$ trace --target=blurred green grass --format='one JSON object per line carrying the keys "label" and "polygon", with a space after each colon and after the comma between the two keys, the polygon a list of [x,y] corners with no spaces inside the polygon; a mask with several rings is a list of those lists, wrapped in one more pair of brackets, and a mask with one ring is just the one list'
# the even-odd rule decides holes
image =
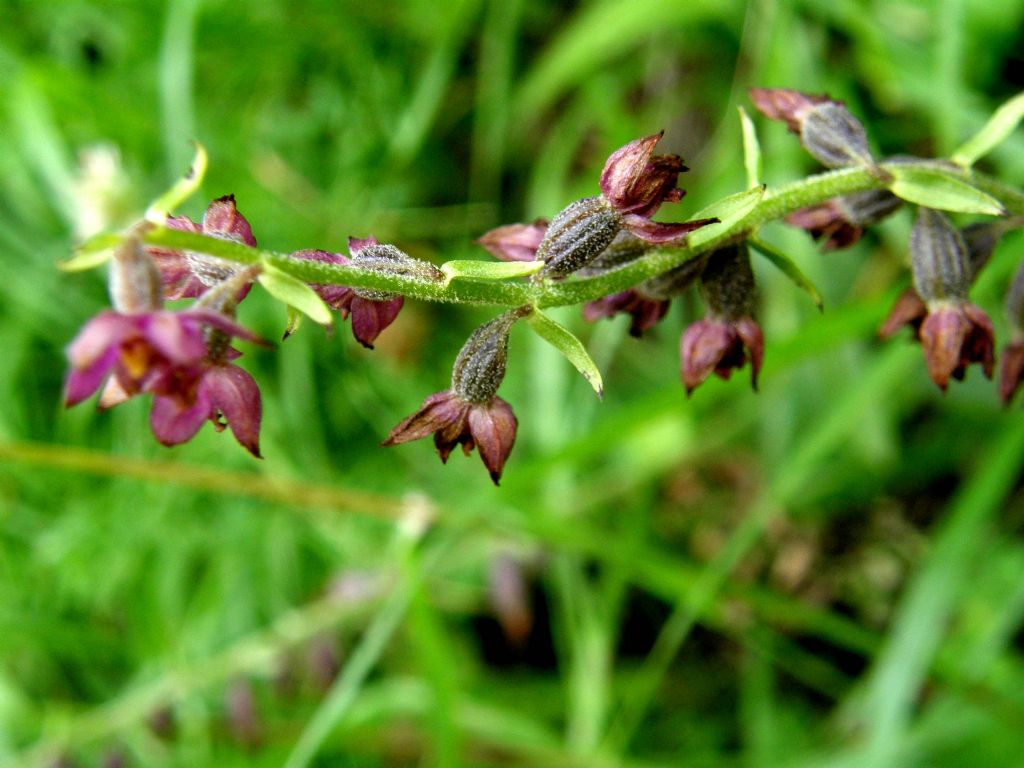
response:
{"label": "blurred green grass", "polygon": [[[105,301],[102,275],[58,273],[82,215],[79,158],[98,143],[116,148],[129,190],[115,212],[122,225],[186,165],[191,137],[204,141],[212,158],[205,199],[233,191],[262,245],[285,251],[309,246],[341,250],[348,236],[374,234],[428,260],[482,255],[471,240],[495,224],[551,215],[572,199],[593,193],[604,156],[629,139],[665,127],[665,149],[682,153],[690,166],[679,218],[744,185],[736,107],[755,84],[831,92],[864,119],[879,151],[947,154],[1022,84],[1021,1],[832,2],[641,0],[554,4],[516,0],[357,2],[3,2],[0,47],[0,296],[0,765],[99,764],[117,749],[134,765],[700,765],[1008,766],[1024,752],[1022,425],[1019,410],[1003,411],[977,370],[943,397],[928,382],[919,351],[903,339],[882,346],[873,333],[901,285],[910,217],[904,212],[848,252],[821,255],[802,234],[774,224],[762,233],[815,279],[827,301],[823,316],[773,268],[757,262],[768,350],[759,394],[742,377],[705,384],[687,401],[678,380],[678,334],[701,308],[683,299],[649,340],[626,339],[623,318],[586,328],[573,310],[558,315],[584,337],[605,374],[606,398],[600,405],[565,362],[517,328],[502,396],[514,405],[522,428],[501,489],[492,488],[476,457],[441,467],[428,444],[377,448],[390,427],[448,381],[450,360],[487,309],[410,305],[369,354],[340,326],[331,338],[309,326],[272,351],[247,348],[243,360],[264,391],[263,463],[208,428],[191,444],[167,451],[151,440],[144,401],[103,413],[59,408],[64,346]],[[520,576],[534,626],[520,647],[505,639],[495,618],[493,587],[508,562]],[[814,166],[780,125],[759,124],[769,185],[798,178]],[[974,294],[1004,332],[1000,298],[1019,259],[1021,237],[1007,237]],[[1024,179],[1024,136],[1018,131],[983,167],[1012,184]],[[241,318],[270,339],[281,335],[284,312],[254,293]],[[232,690],[252,684],[259,737],[247,740]],[[324,645],[337,653],[341,675],[328,684],[310,657]],[[146,721],[168,706],[176,736],[157,737]]]}

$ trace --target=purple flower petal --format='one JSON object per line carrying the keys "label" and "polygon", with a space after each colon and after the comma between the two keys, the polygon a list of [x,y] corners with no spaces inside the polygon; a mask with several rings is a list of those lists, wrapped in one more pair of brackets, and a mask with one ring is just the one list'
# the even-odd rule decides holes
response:
{"label": "purple flower petal", "polygon": [[495,485],[499,483],[504,465],[514,445],[518,423],[510,405],[500,398],[494,396],[488,404],[472,404],[468,416],[468,426],[483,461]]}
{"label": "purple flower petal", "polygon": [[635,214],[627,214],[622,217],[623,226],[632,234],[639,238],[651,243],[665,243],[678,240],[682,243],[682,238],[690,232],[710,224],[719,223],[719,219],[715,218],[702,219],[679,223],[665,223],[655,222],[643,216]]}
{"label": "purple flower petal", "polygon": [[118,359],[119,352],[117,346],[112,346],[107,349],[104,354],[94,360],[91,364],[84,368],[73,368],[68,375],[65,385],[65,406],[70,407],[76,405],[92,395],[98,388],[114,367]]}
{"label": "purple flower petal", "polygon": [[378,301],[364,298],[357,295],[351,301],[352,328],[355,338],[365,347],[373,350],[373,343],[380,333],[394,321],[404,304],[404,297],[399,296],[383,301]]}
{"label": "purple flower petal", "polygon": [[212,408],[209,397],[201,391],[192,406],[183,408],[176,398],[159,396],[154,398],[150,418],[151,429],[159,442],[167,446],[177,445],[188,441],[195,435],[210,416]]}
{"label": "purple flower petal", "polygon": [[226,195],[211,202],[204,215],[201,229],[206,233],[225,239],[241,242],[253,247],[257,244],[251,230],[251,226],[242,214],[238,212],[234,195]]}
{"label": "purple flower petal", "polygon": [[161,311],[139,316],[140,332],[152,348],[173,364],[187,366],[197,364],[205,357],[207,348],[198,319],[190,313],[177,313],[166,311]]}
{"label": "purple flower petal", "polygon": [[239,366],[229,364],[212,366],[204,377],[201,389],[208,394],[209,400],[213,407],[221,412],[237,441],[257,458],[261,458],[259,447],[259,435],[262,411],[260,394],[257,384],[251,375]]}
{"label": "purple flower petal", "polygon": [[348,246],[350,255],[354,255],[359,251],[369,246],[381,244],[374,236],[370,236],[363,239],[352,237],[348,237]]}
{"label": "purple flower petal", "polygon": [[535,261],[537,250],[547,231],[548,222],[544,220],[538,220],[530,224],[514,224],[501,226],[489,231],[475,241],[498,259],[504,261]]}
{"label": "purple flower petal", "polygon": [[101,313],[91,319],[82,329],[67,349],[67,355],[72,366],[79,369],[88,368],[111,348],[116,348],[125,338],[136,331],[136,321],[131,317],[107,310]]}
{"label": "purple flower petal", "polygon": [[235,322],[225,314],[213,310],[202,308],[191,308],[182,314],[194,319],[198,322],[215,328],[231,336],[262,345],[269,346],[267,342],[256,334]]}

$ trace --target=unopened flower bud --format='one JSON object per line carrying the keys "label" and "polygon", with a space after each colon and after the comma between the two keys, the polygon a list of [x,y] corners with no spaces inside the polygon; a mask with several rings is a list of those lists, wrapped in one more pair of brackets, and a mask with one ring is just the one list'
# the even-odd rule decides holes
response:
{"label": "unopened flower bud", "polygon": [[465,343],[456,360],[453,368],[451,392],[457,397],[469,403],[485,403],[494,397],[506,374],[508,338],[512,325],[523,316],[523,310],[512,310],[501,315],[476,329]]}
{"label": "unopened flower bud", "polygon": [[547,228],[546,233],[537,250],[536,258],[546,262],[542,272],[545,276],[567,275],[579,270],[598,256],[614,240],[622,225],[622,216],[602,195],[576,201],[559,213]]}
{"label": "unopened flower bud", "polygon": [[970,288],[972,273],[965,244],[959,233],[955,230],[942,213],[929,208],[921,207],[911,233],[910,252],[914,286],[920,297],[928,304],[939,301],[966,302]]}
{"label": "unopened flower bud", "polygon": [[153,311],[161,308],[163,304],[161,275],[158,269],[136,236],[130,235],[116,248],[109,275],[109,292],[114,309],[124,314],[136,314]]}

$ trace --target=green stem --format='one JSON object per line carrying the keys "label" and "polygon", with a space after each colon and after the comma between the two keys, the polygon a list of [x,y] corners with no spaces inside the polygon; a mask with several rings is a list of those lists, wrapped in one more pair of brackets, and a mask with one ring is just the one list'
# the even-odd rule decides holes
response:
{"label": "green stem", "polygon": [[[413,277],[372,272],[348,265],[332,264],[299,258],[201,234],[155,227],[143,233],[143,241],[150,245],[189,250],[245,264],[268,263],[305,282],[348,286],[396,293],[420,300],[466,304],[482,304],[513,307],[531,304],[542,307],[574,305],[622,291],[665,272],[696,256],[713,251],[756,230],[762,225],[800,209],[843,195],[885,187],[870,169],[858,167],[825,172],[769,191],[747,217],[693,247],[652,247],[647,254],[624,267],[596,277],[558,281],[494,281],[455,279],[448,284]],[[989,177],[960,170],[963,180],[998,199],[1013,215],[1024,215],[1024,193]],[[900,167],[934,168],[936,160],[921,160],[901,163]]]}

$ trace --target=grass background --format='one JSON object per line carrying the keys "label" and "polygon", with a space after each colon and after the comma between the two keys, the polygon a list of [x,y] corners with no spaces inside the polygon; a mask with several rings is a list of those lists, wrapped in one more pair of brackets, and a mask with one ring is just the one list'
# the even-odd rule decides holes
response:
{"label": "grass background", "polygon": [[[1024,3],[1017,0],[779,1],[688,0],[306,2],[0,2],[0,765],[154,765],[1010,766],[1024,755],[1024,493],[1024,421],[975,370],[943,397],[928,380],[919,350],[905,339],[881,345],[873,332],[903,284],[910,213],[903,211],[849,251],[821,255],[803,234],[775,223],[762,236],[790,254],[823,290],[824,315],[769,265],[756,261],[768,347],[760,392],[753,396],[744,375],[705,384],[687,401],[678,379],[678,333],[702,311],[693,296],[679,301],[650,339],[628,339],[625,318],[586,327],[573,309],[558,317],[580,332],[606,376],[603,404],[555,353],[516,328],[503,394],[522,425],[501,489],[492,488],[476,456],[441,466],[428,443],[378,449],[389,428],[448,382],[450,363],[467,334],[494,311],[410,303],[369,354],[341,326],[330,339],[311,325],[272,351],[246,347],[243,362],[261,384],[265,407],[262,463],[207,427],[193,443],[168,451],[152,441],[141,399],[106,413],[60,407],[65,345],[106,300],[102,274],[60,274],[83,214],[82,153],[99,144],[117,149],[123,185],[106,210],[108,227],[123,225],[188,164],[190,137],[204,141],[212,160],[202,195],[182,211],[198,218],[206,200],[233,191],[262,245],[285,252],[311,246],[342,250],[347,236],[373,234],[431,261],[483,256],[471,239],[499,223],[552,215],[573,199],[592,194],[604,156],[630,139],[665,127],[664,150],[682,153],[690,166],[678,219],[745,185],[736,108],[751,85],[829,91],[863,118],[878,152],[946,155],[1024,82]],[[768,184],[784,183],[815,169],[783,126],[759,122]],[[1006,338],[1001,302],[1023,242],[1007,236],[973,294]],[[1024,135],[1017,133],[981,165],[1012,184],[1024,179]],[[255,291],[240,319],[271,339],[283,330],[284,311]]]}

